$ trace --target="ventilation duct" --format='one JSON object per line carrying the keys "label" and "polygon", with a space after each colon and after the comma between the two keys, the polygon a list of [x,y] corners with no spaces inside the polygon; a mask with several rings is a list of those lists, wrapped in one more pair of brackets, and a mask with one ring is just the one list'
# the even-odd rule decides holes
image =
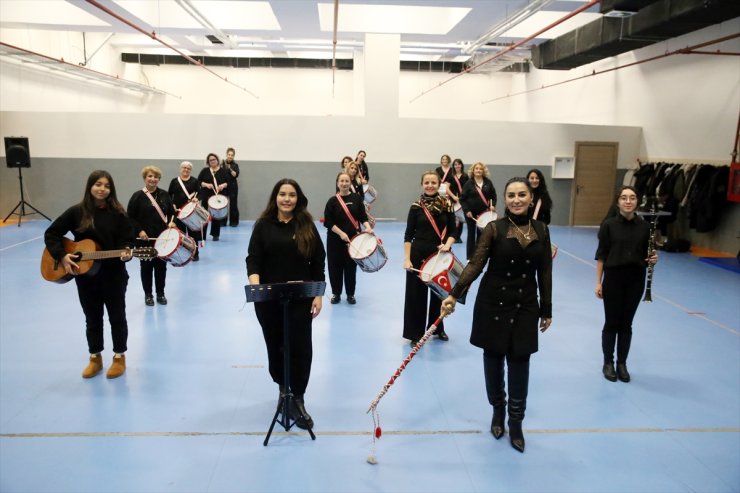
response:
{"label": "ventilation duct", "polygon": [[563,35],[533,47],[532,52],[532,61],[537,68],[566,70],[630,51],[707,27],[740,16],[740,3],[736,0],[659,0],[655,1],[619,0],[602,1],[602,14],[614,11],[625,12],[637,11],[629,17],[603,17]]}

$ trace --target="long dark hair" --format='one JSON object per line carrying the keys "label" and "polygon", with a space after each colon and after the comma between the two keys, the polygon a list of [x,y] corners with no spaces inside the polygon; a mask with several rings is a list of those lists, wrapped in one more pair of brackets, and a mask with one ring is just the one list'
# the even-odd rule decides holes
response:
{"label": "long dark hair", "polygon": [[92,186],[101,178],[107,178],[110,188],[110,193],[105,200],[106,207],[111,210],[125,215],[126,211],[118,200],[115,185],[112,177],[108,171],[102,170],[95,170],[89,176],[85,188],[83,197],[79,205],[82,210],[82,218],[79,226],[76,231],[81,232],[94,228],[94,213],[97,206],[91,191]]}
{"label": "long dark hair", "polygon": [[277,196],[282,185],[290,185],[295,189],[297,196],[297,202],[293,212],[293,219],[296,223],[295,237],[299,253],[307,258],[313,254],[315,247],[315,242],[316,238],[314,232],[313,217],[307,209],[308,201],[300,186],[295,180],[288,178],[283,178],[276,183],[271,193],[266,206],[259,218],[260,220],[267,219],[278,219]]}
{"label": "long dark hair", "polygon": [[461,167],[460,170],[463,175],[465,172],[465,166],[463,162],[460,158],[455,158],[452,163],[452,168],[454,172],[455,163],[459,163]]}
{"label": "long dark hair", "polygon": [[551,209],[553,204],[551,197],[547,188],[547,185],[543,173],[538,169],[532,169],[525,174],[528,182],[530,173],[535,173],[538,177],[539,181],[539,185],[536,189],[532,189],[530,184],[530,189],[532,190],[534,198],[540,198],[542,201],[542,206],[546,209]]}

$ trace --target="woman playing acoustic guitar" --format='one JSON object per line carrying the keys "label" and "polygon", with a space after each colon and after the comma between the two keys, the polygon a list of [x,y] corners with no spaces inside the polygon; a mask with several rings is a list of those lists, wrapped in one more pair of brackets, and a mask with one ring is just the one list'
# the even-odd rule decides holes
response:
{"label": "woman playing acoustic guitar", "polygon": [[134,231],[123,207],[118,201],[112,176],[106,171],[98,170],[92,172],[87,181],[82,201],[66,210],[46,231],[44,238],[47,249],[53,258],[61,263],[66,273],[74,275],[80,301],[86,320],[86,334],[90,356],[88,365],[82,372],[83,378],[92,378],[103,369],[102,352],[104,348],[103,315],[106,307],[111,326],[114,356],[112,364],[107,372],[107,378],[117,378],[125,372],[125,356],[128,332],[125,308],[125,296],[128,280],[128,274],[123,262],[132,259],[130,250],[123,251],[120,257],[100,261],[100,269],[93,276],[77,275],[81,268],[76,262],[79,258],[72,252],[68,254],[63,244],[64,235],[72,231],[75,242],[87,239],[95,241],[102,250],[126,249],[134,242]]}

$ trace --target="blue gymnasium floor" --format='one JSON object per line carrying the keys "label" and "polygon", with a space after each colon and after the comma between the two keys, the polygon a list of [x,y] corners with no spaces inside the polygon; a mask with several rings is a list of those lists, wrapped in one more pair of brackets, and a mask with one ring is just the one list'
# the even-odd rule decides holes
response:
{"label": "blue gymnasium floor", "polygon": [[[446,320],[449,343],[430,339],[378,406],[384,434],[377,444],[377,466],[365,462],[372,449],[372,420],[365,410],[411,349],[400,334],[403,305],[402,223],[379,223],[376,229],[388,249],[389,263],[377,274],[358,273],[357,305],[327,303],[314,324],[314,364],[306,401],[315,422],[316,442],[304,431],[274,432],[267,448],[261,445],[273,415],[278,392],[267,373],[265,348],[252,306],[244,304],[245,256],[252,222],[243,222],[239,228],[224,228],[220,242],[206,244],[199,263],[168,269],[167,306],[145,307],[136,260],[127,265],[131,276],[128,292],[129,345],[127,374],[116,380],[80,378],[87,359],[83,318],[73,283],[58,285],[42,281],[38,271],[45,220],[0,229],[0,492],[624,492],[739,492],[740,484],[740,276],[704,263],[687,254],[663,254],[654,274],[653,304],[643,304],[638,311],[630,361],[632,383],[610,383],[601,376],[600,332],[603,306],[593,295],[595,228],[552,227],[552,237],[560,248],[554,267],[554,321],[532,359],[529,402],[525,422],[526,452],[520,455],[509,446],[508,436],[497,442],[489,433],[491,410],[485,397],[481,351],[468,343],[472,302]],[[110,333],[106,334],[105,364],[110,364]]]}

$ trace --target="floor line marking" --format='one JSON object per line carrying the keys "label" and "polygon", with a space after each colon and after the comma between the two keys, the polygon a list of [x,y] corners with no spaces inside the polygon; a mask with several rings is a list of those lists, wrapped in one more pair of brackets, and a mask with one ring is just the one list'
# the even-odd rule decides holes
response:
{"label": "floor line marking", "polygon": [[[162,432],[153,431],[149,432],[86,432],[32,433],[10,433],[0,434],[0,438],[88,438],[111,437],[177,437],[200,436],[264,436],[266,431],[222,432],[208,432],[182,431]],[[713,428],[690,427],[686,428],[593,428],[549,429],[525,429],[526,433],[543,434],[585,434],[608,433],[740,433],[740,428],[727,427]],[[383,431],[383,435],[400,436],[464,435],[475,435],[484,434],[486,430],[422,430],[418,431],[398,430]],[[318,432],[314,431],[317,436],[373,436],[373,431],[332,431]],[[294,436],[302,436],[306,432],[286,432],[273,432],[273,435]]]}
{"label": "floor line marking", "polygon": [[[706,316],[704,312],[695,311],[670,300],[662,296],[653,293],[653,298],[660,300],[684,312],[688,315],[701,319],[733,334],[740,336],[740,331],[716,321]],[[558,253],[562,253],[586,265],[596,268],[595,263],[587,261],[567,251],[559,248]]]}
{"label": "floor line marking", "polygon": [[22,242],[10,245],[0,249],[0,252],[23,245],[24,244],[35,241],[44,237],[41,235],[34,238],[29,239]]}

